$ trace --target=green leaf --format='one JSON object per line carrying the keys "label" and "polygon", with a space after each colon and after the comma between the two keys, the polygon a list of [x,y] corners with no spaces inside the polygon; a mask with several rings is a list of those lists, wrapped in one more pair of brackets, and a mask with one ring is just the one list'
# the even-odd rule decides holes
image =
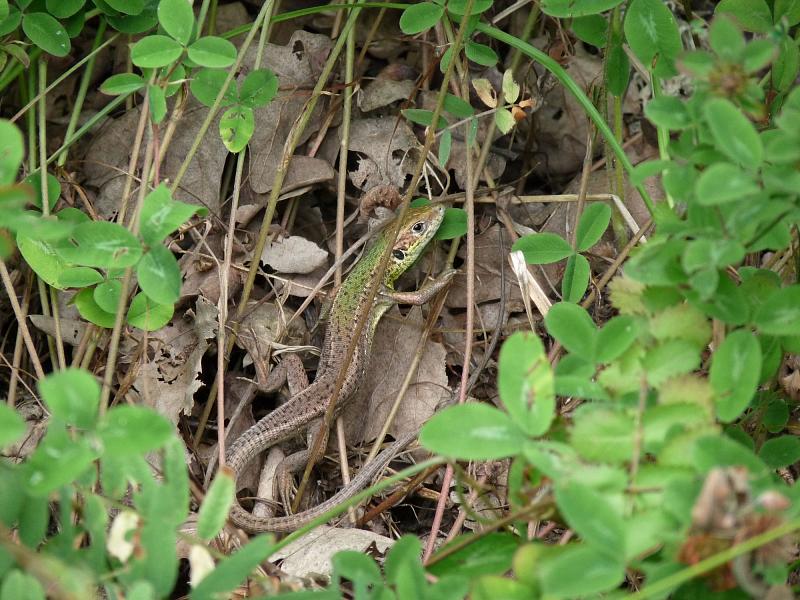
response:
{"label": "green leaf", "polygon": [[545,317],[545,324],[549,333],[570,352],[579,356],[591,362],[595,362],[595,354],[598,334],[597,329],[591,318],[585,310],[576,304],[563,302],[553,305]]}
{"label": "green leaf", "polygon": [[586,460],[613,464],[625,464],[632,460],[634,449],[634,433],[636,429],[634,421],[631,415],[596,404],[585,404],[578,407],[573,414],[573,427],[569,433],[571,446]]}
{"label": "green leaf", "polygon": [[761,164],[763,156],[763,148],[761,140],[754,126],[746,116],[729,100],[722,98],[713,98],[705,103],[703,110],[716,143],[719,150],[736,162],[750,169],[755,169]]}
{"label": "green leaf", "polygon": [[241,152],[247,145],[253,134],[255,129],[255,120],[253,109],[246,106],[234,106],[223,113],[219,126],[220,135],[223,143],[230,152],[235,153]]}
{"label": "green leaf", "polygon": [[181,282],[182,282],[180,268],[172,252],[162,245],[155,245],[142,258],[138,264],[136,269],[139,286],[146,295],[154,302],[165,305],[175,303],[180,296]]}
{"label": "green leaf", "polygon": [[150,30],[157,25],[157,16],[155,8],[151,4],[151,8],[144,9],[140,14],[132,15],[107,16],[106,18],[111,26],[118,31],[122,33],[133,35],[144,33]]}
{"label": "green leaf", "polygon": [[[4,20],[9,16],[10,12],[9,3],[8,5],[8,0],[0,0],[0,22]],[[82,3],[84,0],[78,0]],[[54,0],[50,0],[51,3]]]}
{"label": "green leaf", "polygon": [[45,593],[39,581],[32,575],[23,572],[17,569],[13,569],[9,573],[5,574],[0,587],[0,600],[45,600]]}
{"label": "green leaf", "polygon": [[115,223],[100,221],[78,224],[73,231],[71,238],[72,244],[59,246],[57,251],[65,260],[74,264],[100,268],[123,268],[134,265],[140,259],[142,251],[139,241],[125,228]]}
{"label": "green leaf", "polygon": [[571,527],[589,544],[611,557],[625,556],[625,529],[622,517],[609,502],[605,496],[594,489],[582,483],[572,481],[566,484],[556,486],[555,497],[559,510]]}
{"label": "green leaf", "polygon": [[235,496],[235,482],[228,472],[219,471],[214,479],[201,505],[198,513],[197,530],[197,536],[206,541],[211,541],[217,535],[224,525]]}
{"label": "green leaf", "polygon": [[67,424],[84,429],[90,429],[94,427],[97,418],[100,396],[100,387],[94,377],[87,372],[76,368],[69,368],[63,371],[51,374],[39,382],[39,390],[52,415]]}
{"label": "green leaf", "polygon": [[115,321],[115,313],[104,311],[95,301],[92,288],[85,288],[79,292],[74,296],[73,301],[81,316],[88,321],[94,324],[108,329],[113,328]]}
{"label": "green leaf", "polygon": [[91,467],[92,463],[96,458],[96,454],[82,438],[73,439],[63,427],[55,426],[51,423],[43,440],[21,468],[21,478],[27,491],[34,496],[45,496],[65,485],[71,483],[85,471]]}
{"label": "green leaf", "polygon": [[698,203],[705,206],[717,205],[743,199],[758,193],[760,189],[753,177],[737,166],[727,162],[720,162],[712,165],[701,174],[695,185],[695,193]]}
{"label": "green leaf", "polygon": [[506,103],[511,104],[515,103],[519,99],[520,91],[520,86],[514,79],[513,71],[511,69],[507,69],[503,74],[502,85],[503,98],[505,99]]}
{"label": "green leaf", "polygon": [[22,28],[27,37],[37,46],[47,53],[57,57],[63,57],[69,54],[71,46],[68,34],[60,22],[47,13],[36,12],[22,15]]}
{"label": "green leaf", "polygon": [[[50,173],[47,173],[47,191],[49,208],[52,210],[58,202],[61,192],[61,185],[57,178]],[[34,195],[33,204],[41,210],[43,204],[43,200],[41,176],[39,172],[30,175],[24,179],[24,182],[30,185],[34,188]]]}
{"label": "green leaf", "polygon": [[638,333],[638,328],[635,319],[626,315],[620,315],[609,320],[597,334],[596,359],[598,362],[605,363],[611,362],[623,354],[632,344],[637,339]]}
{"label": "green leaf", "polygon": [[759,457],[771,468],[775,469],[787,467],[800,460],[800,439],[793,435],[784,435],[765,441],[759,452]]}
{"label": "green leaf", "polygon": [[617,43],[613,43],[607,50],[607,58],[605,68],[606,85],[609,93],[619,98],[623,96],[628,86],[630,69],[630,61],[621,44]]}
{"label": "green leaf", "polygon": [[272,537],[263,535],[251,539],[249,543],[220,562],[215,569],[208,574],[190,593],[191,600],[215,600],[236,588],[250,573],[254,569],[270,555],[274,545]]}
{"label": "green leaf", "polygon": [[[47,0],[46,3],[47,12],[58,19],[64,19],[70,17],[78,12],[83,7],[85,0]],[[6,8],[6,15],[2,15],[3,11],[1,7],[0,8],[0,19],[3,19],[8,13],[8,5],[6,0],[5,4]],[[4,4],[0,2],[0,5]]]}
{"label": "green leaf", "polygon": [[538,575],[546,597],[561,598],[597,597],[603,592],[610,592],[624,582],[625,574],[624,556],[611,557],[601,549],[583,544],[570,544],[561,551],[538,564]]}
{"label": "green leaf", "polygon": [[409,5],[403,12],[400,18],[399,24],[402,31],[407,35],[413,35],[429,29],[437,24],[444,14],[444,9],[440,6],[431,2],[421,2],[421,3]]}
{"label": "green leaf", "polygon": [[564,302],[571,302],[576,303],[581,300],[586,291],[590,277],[590,266],[588,261],[582,254],[574,254],[568,257],[562,281],[562,294]]}
{"label": "green leaf", "polygon": [[188,47],[188,56],[192,61],[201,66],[212,68],[224,68],[233,64],[236,60],[237,53],[236,48],[231,42],[223,38],[212,36],[205,36],[200,38]]}
{"label": "green leaf", "polygon": [[776,23],[785,17],[787,26],[793,26],[800,22],[800,0],[775,0],[774,9],[774,20]]}
{"label": "green leaf", "polygon": [[560,18],[579,17],[601,13],[613,8],[622,3],[623,0],[542,0],[542,11],[546,14],[551,16]]}
{"label": "green leaf", "polygon": [[28,236],[21,231],[17,236],[17,245],[24,259],[34,272],[46,283],[58,289],[62,289],[59,279],[67,266],[63,260],[59,257],[53,245],[47,241]]}
{"label": "green leaf", "polygon": [[781,39],[779,46],[779,52],[772,67],[772,81],[776,90],[780,92],[786,92],[791,89],[800,69],[800,50],[795,42],[788,35]]}
{"label": "green leaf", "polygon": [[165,90],[159,86],[151,85],[148,86],[149,106],[152,122],[157,124],[162,122],[166,115],[167,111]]}
{"label": "green leaf", "polygon": [[699,349],[690,341],[680,340],[669,340],[658,345],[651,349],[645,358],[644,365],[650,385],[657,387],[670,378],[688,373],[699,367],[701,359]]}
{"label": "green leaf", "polygon": [[739,263],[745,257],[745,249],[739,242],[732,240],[720,240],[699,239],[690,241],[683,255],[682,262],[684,268],[688,273],[711,267],[716,269]]}
{"label": "green leaf", "polygon": [[714,391],[718,418],[724,422],[731,422],[737,419],[749,404],[756,391],[760,376],[762,359],[760,346],[757,339],[748,330],[738,330],[729,334],[712,356],[709,378]]}
{"label": "green leaf", "polygon": [[[440,560],[435,562],[429,569],[432,574],[443,579],[448,578],[467,580],[477,576],[488,574],[501,574],[506,572],[511,568],[515,553],[520,546],[519,537],[503,532],[491,532],[482,536],[476,536],[466,544],[462,543],[455,549]],[[471,538],[473,534],[467,534],[465,538]]]}
{"label": "green leaf", "polygon": [[684,102],[677,98],[672,96],[659,96],[649,101],[645,107],[645,114],[649,120],[657,126],[673,130],[682,130],[692,125],[692,120]]}
{"label": "green leaf", "polygon": [[178,59],[183,52],[183,48],[180,43],[167,36],[161,35],[150,35],[141,39],[135,43],[131,50],[131,61],[137,66],[141,68],[154,68],[163,67],[169,65]]}
{"label": "green leaf", "polygon": [[628,6],[625,16],[624,27],[625,36],[632,50],[646,68],[651,69],[655,75],[662,77],[670,77],[676,74],[674,63],[676,57],[682,48],[680,35],[675,18],[669,8],[660,0],[633,0]]}
{"label": "green leaf", "polygon": [[452,94],[448,93],[445,97],[444,106],[444,110],[458,119],[465,119],[475,114],[475,109],[466,101]]}
{"label": "green leaf", "polygon": [[444,130],[439,140],[438,151],[437,158],[439,163],[443,168],[448,162],[450,157],[452,145],[452,135],[450,130]]}
{"label": "green leaf", "polygon": [[164,417],[151,409],[140,406],[123,404],[111,408],[101,421],[98,428],[98,436],[103,445],[104,457],[122,457],[146,453],[162,447],[170,438],[173,433],[173,425]]}
{"label": "green leaf", "polygon": [[495,123],[502,134],[507,134],[515,127],[516,122],[510,111],[504,108],[498,108],[494,115]]}
{"label": "green leaf", "polygon": [[[410,121],[425,126],[430,126],[432,123],[433,115],[433,111],[421,109],[405,109],[401,111],[404,117]],[[437,129],[444,129],[447,125],[447,121],[440,115]]]}
{"label": "green leaf", "polygon": [[[468,0],[448,0],[447,4],[447,8],[450,13],[459,17],[465,14],[467,8]],[[492,0],[473,0],[470,13],[473,17],[482,13],[489,9],[493,4]]]}
{"label": "green leaf", "polygon": [[774,293],[756,309],[753,322],[762,333],[779,336],[800,335],[800,285],[793,285],[781,289]]}
{"label": "green leaf", "polygon": [[555,414],[555,402],[553,374],[541,341],[536,335],[519,332],[509,337],[503,345],[500,352],[498,371],[498,390],[502,401],[514,421],[520,425],[527,435],[538,436],[547,432]]}
{"label": "green leaf", "polygon": [[583,252],[587,251],[599,241],[609,224],[611,217],[611,209],[607,204],[600,202],[595,202],[587,205],[580,218],[577,226],[576,245],[578,251]]}
{"label": "green leaf", "polygon": [[548,264],[560,261],[574,253],[572,248],[569,243],[560,236],[553,233],[545,232],[523,236],[514,243],[512,247],[512,251],[521,251],[525,258],[526,262],[533,264]]}
{"label": "green leaf", "polygon": [[759,33],[765,33],[772,28],[772,17],[770,9],[765,0],[722,0],[716,5],[715,14],[729,14],[744,30]]}
{"label": "green leaf", "polygon": [[712,470],[726,467],[743,466],[756,475],[765,473],[767,467],[762,460],[753,453],[751,449],[725,435],[719,434],[712,434],[697,439],[694,444],[693,465],[699,472],[706,473]]}
{"label": "green leaf", "polygon": [[109,95],[120,95],[132,93],[144,88],[145,83],[141,76],[131,73],[121,73],[110,77],[103,82],[99,88],[102,93]]}
{"label": "green leaf", "polygon": [[26,431],[25,423],[21,416],[12,408],[5,403],[0,403],[0,451],[20,438]]}
{"label": "green leaf", "polygon": [[198,207],[185,203],[173,200],[169,188],[164,184],[162,184],[146,196],[140,217],[140,232],[143,239],[148,245],[153,246],[162,244],[165,238],[175,231],[196,213],[200,211]]}
{"label": "green leaf", "polygon": [[467,213],[463,209],[451,208],[446,208],[444,218],[440,226],[435,235],[435,239],[444,240],[452,239],[466,234],[467,228]]}
{"label": "green leaf", "polygon": [[0,119],[0,185],[7,185],[13,183],[16,179],[18,171],[24,155],[24,143],[22,135],[20,131],[15,125],[4,119]]}
{"label": "green leaf", "polygon": [[158,304],[153,302],[143,293],[139,293],[133,299],[127,314],[127,320],[132,326],[137,327],[146,331],[154,331],[159,329],[169,322],[174,312],[174,304]]}
{"label": "green leaf", "polygon": [[139,15],[145,8],[145,0],[104,0],[110,7],[122,13],[129,15]]}
{"label": "green leaf", "polygon": [[467,41],[464,48],[468,59],[482,66],[491,67],[497,64],[499,58],[493,49],[486,45],[471,41]]}
{"label": "green leaf", "polygon": [[[521,430],[508,415],[493,407],[483,403],[469,403],[449,407],[434,415],[423,427],[420,434],[420,443],[432,451],[450,457],[467,460],[490,460],[504,458],[518,454],[521,450],[524,438]],[[453,435],[453,431],[458,431],[460,435]]]}
{"label": "green leaf", "polygon": [[9,14],[0,22],[0,36],[4,36],[16,30],[21,22],[22,15],[18,8],[12,6],[9,10]]}
{"label": "green leaf", "polygon": [[120,300],[122,288],[122,282],[118,279],[110,279],[98,285],[94,288],[93,297],[95,302],[100,309],[111,314],[115,314]]}
{"label": "green leaf", "polygon": [[188,44],[192,36],[195,23],[194,14],[190,3],[185,0],[160,0],[158,4],[157,13],[159,22],[166,33],[184,46]]}
{"label": "green leaf", "polygon": [[582,41],[598,48],[602,48],[606,46],[606,42],[608,27],[608,21],[602,16],[598,14],[594,14],[586,16],[574,18],[572,22],[572,32]]}
{"label": "green leaf", "polygon": [[251,72],[247,75],[241,85],[239,92],[239,102],[244,106],[251,108],[255,108],[267,105],[277,94],[279,82],[277,76],[271,71],[267,69],[260,69]]}
{"label": "green leaf", "polygon": [[81,288],[97,284],[103,281],[103,276],[97,271],[87,267],[67,267],[61,271],[57,279],[59,289],[68,288]]}
{"label": "green leaf", "polygon": [[713,50],[722,58],[728,61],[734,62],[739,60],[745,48],[745,42],[743,34],[731,18],[725,15],[715,18],[709,29],[709,42]]}
{"label": "green leaf", "polygon": [[[209,108],[213,105],[228,76],[225,71],[208,69],[203,69],[193,78],[190,84],[190,90],[197,100]],[[230,85],[226,91],[222,101],[221,108],[238,102],[238,96],[234,85]]]}
{"label": "green leaf", "polygon": [[380,570],[373,558],[356,551],[345,550],[336,553],[332,558],[333,573],[332,580],[341,586],[342,580],[349,580],[353,582],[354,596],[364,597],[369,586],[379,586],[382,582]]}
{"label": "green leaf", "polygon": [[384,568],[387,582],[391,584],[397,585],[400,580],[406,577],[409,571],[414,571],[414,576],[422,579],[422,585],[425,586],[424,577],[425,577],[420,558],[422,551],[422,546],[419,538],[413,535],[402,535],[389,550],[384,561]]}

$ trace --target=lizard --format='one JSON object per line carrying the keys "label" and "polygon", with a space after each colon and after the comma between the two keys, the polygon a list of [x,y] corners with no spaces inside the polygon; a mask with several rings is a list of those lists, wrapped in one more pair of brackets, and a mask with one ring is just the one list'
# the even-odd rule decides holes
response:
{"label": "lizard", "polygon": [[[445,209],[442,205],[427,205],[408,209],[394,241],[392,235],[394,227],[385,227],[373,243],[356,263],[335,294],[330,310],[316,376],[311,384],[253,425],[233,442],[226,453],[226,465],[232,471],[235,482],[246,465],[268,448],[311,430],[324,416],[344,364],[348,347],[353,340],[355,324],[368,311],[366,324],[357,341],[334,408],[334,416],[338,415],[355,392],[368,367],[370,349],[377,324],[386,311],[395,303],[422,305],[447,286],[455,273],[455,269],[447,269],[435,279],[413,292],[399,292],[394,289],[395,282],[419,257],[433,238],[444,217]],[[326,501],[301,513],[280,517],[257,517],[246,511],[235,498],[228,516],[235,525],[248,532],[291,532],[356,494],[364,487],[407,445],[417,436],[415,432],[400,437],[360,470],[350,483]],[[389,244],[393,245],[390,258],[375,299],[368,298],[368,291],[379,273],[381,258]]]}

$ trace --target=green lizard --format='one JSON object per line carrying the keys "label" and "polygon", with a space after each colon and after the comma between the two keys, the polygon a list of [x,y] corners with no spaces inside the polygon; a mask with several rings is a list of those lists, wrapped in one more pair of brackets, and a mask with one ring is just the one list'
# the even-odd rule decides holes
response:
{"label": "green lizard", "polygon": [[[377,297],[372,301],[366,296],[377,275],[381,257],[391,241],[392,226],[386,227],[353,268],[335,295],[330,312],[315,381],[250,428],[233,442],[226,454],[226,463],[237,480],[245,466],[266,449],[310,430],[324,416],[345,360],[348,347],[353,339],[355,325],[366,310],[369,318],[357,343],[334,408],[334,415],[338,415],[357,389],[368,365],[370,348],[378,321],[394,303],[423,304],[448,285],[456,271],[449,269],[416,292],[396,292],[393,284],[419,257],[440,226],[446,210],[440,204],[408,209],[399,231]],[[289,532],[297,529],[309,521],[356,494],[371,481],[401,449],[416,437],[408,434],[397,440],[363,468],[349,484],[325,502],[304,512],[282,517],[257,517],[247,512],[235,501],[229,517],[236,525],[249,532]]]}

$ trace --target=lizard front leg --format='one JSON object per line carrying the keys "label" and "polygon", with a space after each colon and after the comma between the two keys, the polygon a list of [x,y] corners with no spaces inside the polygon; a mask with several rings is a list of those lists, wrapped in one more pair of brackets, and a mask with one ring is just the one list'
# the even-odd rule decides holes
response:
{"label": "lizard front leg", "polygon": [[421,305],[426,303],[442,290],[447,287],[457,271],[454,269],[447,269],[434,279],[426,281],[420,289],[409,292],[399,292],[384,286],[379,295],[382,300],[400,304]]}

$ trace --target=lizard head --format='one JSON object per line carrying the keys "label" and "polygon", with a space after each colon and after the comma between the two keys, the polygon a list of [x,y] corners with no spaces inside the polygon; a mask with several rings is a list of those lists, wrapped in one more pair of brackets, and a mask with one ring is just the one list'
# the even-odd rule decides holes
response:
{"label": "lizard head", "polygon": [[[387,269],[386,278],[389,282],[393,282],[415,262],[437,231],[444,217],[445,207],[440,204],[409,208],[401,225],[395,242],[392,249],[391,260]],[[392,229],[390,225],[386,231],[389,236]]]}

